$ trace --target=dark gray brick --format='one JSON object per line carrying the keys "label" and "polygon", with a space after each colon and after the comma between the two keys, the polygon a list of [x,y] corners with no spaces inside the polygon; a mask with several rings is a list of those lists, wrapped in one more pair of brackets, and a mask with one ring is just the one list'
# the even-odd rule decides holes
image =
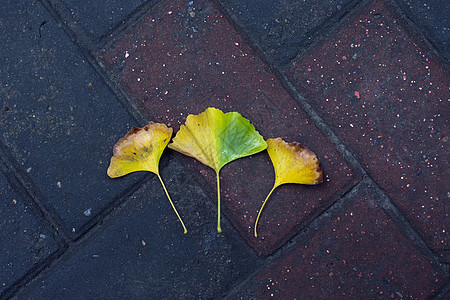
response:
{"label": "dark gray brick", "polygon": [[[123,179],[113,180],[107,177],[106,172],[114,143],[129,130],[134,122],[115,98],[99,76],[91,67],[67,36],[52,20],[38,1],[10,1],[3,2],[3,8],[0,12],[0,39],[2,46],[0,50],[0,94],[2,107],[0,113],[0,136],[15,158],[23,168],[46,202],[57,211],[64,223],[66,230],[78,232],[79,228],[140,177],[133,175]],[[91,208],[89,217],[83,213]]]}
{"label": "dark gray brick", "polygon": [[52,236],[52,231],[47,228],[35,215],[36,211],[32,209],[25,203],[23,198],[13,189],[4,176],[0,171],[0,273],[0,294],[5,291],[8,287],[27,273],[32,268],[59,248]]}
{"label": "dark gray brick", "polygon": [[448,282],[448,275],[437,261],[432,259],[421,247],[412,243],[405,233],[383,208],[382,198],[374,187],[366,182],[353,189],[343,200],[322,216],[319,222],[315,223],[293,246],[245,283],[237,293],[229,297],[229,299],[393,299],[430,299]]}
{"label": "dark gray brick", "polygon": [[436,0],[432,1],[420,0],[396,0],[401,7],[408,15],[412,22],[413,22],[424,32],[427,37],[446,59],[448,62],[450,58],[450,1],[446,0]]}
{"label": "dark gray brick", "polygon": [[98,38],[100,37],[109,30],[119,24],[129,15],[141,5],[148,1],[144,0],[108,0],[98,1],[82,0],[78,1],[68,0],[62,0],[69,9],[76,20],[82,24],[86,31]]}
{"label": "dark gray brick", "polygon": [[316,0],[275,0],[248,1],[232,0],[219,0],[222,4],[255,43],[261,48],[269,62],[277,66],[286,64],[295,57],[299,50],[300,46],[308,44],[311,40],[311,36],[314,36],[316,31],[321,31],[326,22],[329,22],[329,18],[341,16],[345,11],[345,7],[356,1],[346,0],[328,0],[324,1]]}
{"label": "dark gray brick", "polygon": [[[275,192],[271,201],[279,205],[269,205],[260,226],[260,238],[256,239],[253,232],[254,221],[273,181],[273,169],[264,153],[251,158],[242,159],[238,162],[229,164],[221,170],[222,207],[225,214],[251,246],[257,251],[266,255],[272,253],[293,236],[297,230],[335,201],[334,197],[359,177],[345,162],[330,142],[322,135],[274,76],[219,11],[207,1],[196,1],[194,6],[190,0],[168,0],[143,18],[132,29],[116,39],[113,48],[107,49],[100,55],[104,63],[117,78],[123,89],[141,110],[142,114],[170,124],[177,130],[189,113],[200,113],[209,105],[227,111],[238,111],[250,120],[264,137],[281,137],[290,141],[298,140],[321,157],[321,167],[328,178],[342,178],[338,180],[331,180],[317,187],[305,188],[284,186]],[[184,162],[212,199],[216,199],[216,178],[213,170],[197,163],[188,157]],[[195,27],[198,32],[191,36]]]}
{"label": "dark gray brick", "polygon": [[133,195],[117,214],[105,221],[101,230],[87,240],[85,245],[45,276],[37,279],[25,290],[18,295],[19,299],[145,299],[205,299],[219,298],[237,282],[242,280],[254,271],[258,264],[258,258],[233,229],[229,222],[223,219],[223,234],[216,234],[216,214],[215,207],[190,176],[189,172],[182,170],[172,159],[168,166],[162,170],[162,176],[179,212],[186,224],[188,232],[185,236],[183,230],[168,201],[156,176],[147,184]]}
{"label": "dark gray brick", "polygon": [[448,149],[447,141],[448,123],[445,115],[446,103],[450,95],[448,88],[450,77],[438,59],[406,30],[396,16],[391,6],[384,1],[375,0],[360,10],[327,37],[325,41],[294,62],[289,76],[302,94],[321,115],[324,120],[367,170],[370,175],[388,195],[432,249],[441,255],[446,261],[450,261],[450,252],[448,246],[448,203]]}

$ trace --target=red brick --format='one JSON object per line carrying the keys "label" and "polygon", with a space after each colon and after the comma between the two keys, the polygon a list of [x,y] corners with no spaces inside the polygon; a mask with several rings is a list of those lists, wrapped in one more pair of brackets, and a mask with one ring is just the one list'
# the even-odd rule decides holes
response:
{"label": "red brick", "polygon": [[296,60],[290,70],[290,79],[296,83],[300,91],[365,167],[374,180],[387,192],[396,205],[431,248],[449,261],[448,236],[449,227],[448,190],[450,183],[448,179],[448,129],[446,116],[450,77],[437,58],[409,34],[389,6],[380,1],[374,1],[351,17],[308,54]]}
{"label": "red brick", "polygon": [[448,279],[438,263],[429,258],[422,250],[415,247],[377,203],[377,197],[372,188],[367,186],[361,187],[349,194],[333,212],[322,220],[298,241],[294,248],[269,265],[243,286],[233,299],[256,297],[260,299],[274,298],[280,299],[424,299],[438,292],[445,284]]}
{"label": "red brick", "polygon": [[[317,187],[285,186],[279,188],[265,209],[259,228],[260,238],[253,238],[253,226],[259,207],[273,184],[274,174],[266,152],[231,163],[223,168],[221,186],[224,213],[252,247],[264,254],[272,253],[302,227],[335,201],[346,188],[358,179],[327,139],[322,135],[281,85],[279,81],[262,60],[258,58],[245,41],[213,5],[206,1],[195,1],[194,6],[189,6],[189,1],[166,1],[147,15],[134,27],[116,40],[114,46],[101,54],[100,58],[127,93],[149,119],[165,123],[177,130],[189,113],[198,114],[211,105],[226,111],[237,111],[250,120],[265,138],[282,137],[290,141],[298,141],[316,153],[320,158],[325,175],[325,183]],[[184,162],[212,198],[216,198],[216,185],[213,171],[189,158],[184,158]]]}

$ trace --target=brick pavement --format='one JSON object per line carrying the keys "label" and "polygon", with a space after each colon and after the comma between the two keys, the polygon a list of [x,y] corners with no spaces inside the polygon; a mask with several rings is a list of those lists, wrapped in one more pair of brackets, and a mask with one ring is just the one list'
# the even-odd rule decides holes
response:
{"label": "brick pavement", "polygon": [[[0,115],[0,198],[2,267],[0,298],[164,298],[195,299],[227,297],[231,299],[278,298],[340,298],[444,299],[449,296],[448,204],[446,103],[449,97],[447,2],[414,1],[264,1],[258,3],[229,0],[130,1],[127,5],[115,0],[101,2],[53,0],[31,1],[7,1],[0,15],[1,47],[0,96],[3,105]],[[199,113],[209,106],[243,113],[265,138],[277,137],[300,142],[318,154],[326,181],[317,187],[287,185],[277,188],[264,211],[257,240],[252,234],[256,214],[275,177],[266,152],[232,162],[222,169],[223,234],[215,233],[215,179],[212,169],[167,149],[161,160],[161,174],[190,232],[184,236],[155,175],[136,173],[114,180],[105,176],[114,143],[133,126],[143,126],[149,120],[163,122],[177,130],[189,113]]]}
{"label": "brick pavement", "polygon": [[246,298],[250,297],[288,299],[299,297],[306,299],[320,298],[325,299],[331,298],[354,299],[369,298],[416,299],[424,298],[432,294],[445,283],[445,277],[437,261],[433,262],[430,256],[409,241],[383,208],[383,198],[370,183],[360,183],[337,205],[331,209],[298,238],[296,245],[278,257],[244,284],[232,298]]}
{"label": "brick pavement", "polygon": [[445,177],[448,167],[445,106],[449,98],[448,85],[450,78],[437,59],[407,33],[396,20],[391,7],[380,1],[375,1],[351,17],[336,30],[331,33],[327,42],[315,47],[307,54],[294,61],[288,76],[326,122],[367,170],[370,175],[390,197],[433,250],[441,253],[448,262],[448,232],[442,226],[448,217],[447,193],[449,182]]}
{"label": "brick pavement", "polygon": [[[350,182],[354,181],[352,172],[333,146],[315,127],[277,80],[266,68],[262,62],[214,6],[206,2],[197,1],[195,5],[187,7],[194,12],[201,11],[193,17],[185,12],[185,3],[167,2],[160,6],[138,24],[135,30],[115,40],[113,49],[101,54],[101,58],[124,89],[148,118],[169,124],[177,130],[189,112],[200,113],[209,105],[223,109],[238,111],[250,119],[260,133],[267,138],[281,136],[290,141],[299,140],[321,156],[326,155],[327,159],[322,159],[322,166],[327,177],[342,177],[318,187],[298,189],[294,187],[284,189],[272,199],[295,199],[301,197],[313,199],[306,207],[291,201],[280,202],[278,208],[268,206],[261,227],[261,239],[257,240],[253,237],[252,225],[259,209],[274,180],[272,168],[267,162],[267,155],[260,155],[227,166],[221,171],[224,211],[247,241],[258,251],[270,254],[296,233],[299,226],[306,223],[323,211],[345,191]],[[210,196],[214,199],[216,181],[214,172],[187,158],[185,162],[199,182],[207,182]],[[298,124],[302,124],[302,131],[298,130]],[[264,230],[271,227],[271,231]],[[272,101],[276,98],[278,103]]]}

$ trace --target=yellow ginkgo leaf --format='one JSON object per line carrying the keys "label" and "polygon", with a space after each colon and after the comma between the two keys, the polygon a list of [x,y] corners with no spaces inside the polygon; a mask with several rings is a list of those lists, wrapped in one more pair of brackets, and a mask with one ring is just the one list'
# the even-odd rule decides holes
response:
{"label": "yellow ginkgo leaf", "polygon": [[181,125],[180,129],[173,141],[168,147],[196,159],[215,170],[217,179],[218,209],[218,221],[217,230],[221,233],[220,220],[220,181],[219,173],[221,168],[226,164],[236,159],[251,155],[262,151],[266,149],[267,145],[262,136],[256,131],[254,126],[237,112],[224,113],[220,110],[215,108],[209,107],[202,113],[198,115],[188,115],[185,125]]}
{"label": "yellow ginkgo leaf", "polygon": [[148,171],[157,175],[170,202],[183,227],[185,233],[187,233],[186,228],[171,199],[159,173],[159,164],[160,158],[163,152],[170,140],[172,135],[173,129],[159,123],[149,122],[145,127],[141,128],[134,127],[122,138],[116,143],[113,149],[113,156],[106,174],[112,178],[119,177],[137,171]]}
{"label": "yellow ginkgo leaf", "polygon": [[268,147],[267,150],[275,169],[276,178],[275,183],[275,187],[287,183],[291,183],[313,185],[323,182],[322,173],[317,156],[314,153],[297,142],[287,143],[280,138],[267,140]]}
{"label": "yellow ginkgo leaf", "polygon": [[257,237],[257,225],[262,211],[267,201],[275,188],[283,184],[290,183],[313,185],[323,182],[323,175],[320,167],[318,158],[314,153],[297,142],[287,143],[280,138],[267,140],[268,147],[267,150],[274,167],[275,173],[275,182],[273,187],[264,201],[256,220],[254,230],[255,237]]}
{"label": "yellow ginkgo leaf", "polygon": [[151,122],[142,128],[134,127],[114,145],[113,150],[114,155],[111,159],[111,163],[108,169],[107,174],[112,178],[119,177],[137,171],[148,171],[159,175],[159,160],[164,150],[169,142],[172,135],[173,129],[163,124]]}

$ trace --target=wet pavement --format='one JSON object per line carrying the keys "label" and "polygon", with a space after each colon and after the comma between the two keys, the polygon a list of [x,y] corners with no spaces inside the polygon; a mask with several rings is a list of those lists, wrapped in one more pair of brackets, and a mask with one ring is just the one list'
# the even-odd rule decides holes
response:
{"label": "wet pavement", "polygon": [[[448,158],[449,45],[450,5],[447,1],[374,0],[370,1],[293,1],[178,0],[174,1],[68,1],[64,0],[18,1],[7,0],[0,14],[0,100],[0,181],[1,251],[0,299],[215,299],[445,299],[450,297],[449,199]],[[189,231],[185,236],[155,174],[138,172],[113,180],[106,173],[114,144],[134,126],[141,127],[150,121],[161,122],[178,131],[188,114],[198,114],[210,106],[243,114],[266,139],[278,137],[303,144],[318,155],[325,178],[320,186],[283,185],[275,190],[265,208],[258,226],[258,239],[252,233],[259,208],[274,182],[273,168],[266,151],[230,163],[221,170],[222,233],[216,232],[216,172],[195,160],[166,148],[160,163],[161,175]]]}

